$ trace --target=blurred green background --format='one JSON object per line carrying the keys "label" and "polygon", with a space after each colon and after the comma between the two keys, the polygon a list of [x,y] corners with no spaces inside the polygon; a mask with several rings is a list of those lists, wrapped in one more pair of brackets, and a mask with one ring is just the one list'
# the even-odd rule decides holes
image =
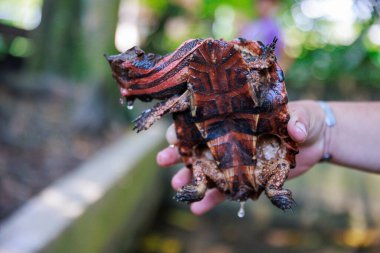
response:
{"label": "blurred green background", "polygon": [[[113,141],[130,129],[129,120],[137,115],[145,105],[139,104],[132,112],[120,108],[118,99],[119,95],[103,55],[121,52],[137,44],[146,51],[164,54],[171,52],[187,39],[198,37],[212,37],[230,40],[238,36],[248,23],[263,19],[260,4],[270,2],[269,17],[281,31],[282,48],[278,57],[286,72],[286,83],[290,99],[351,100],[380,100],[380,2],[371,0],[228,1],[206,0],[112,0],[108,1],[48,0],[0,0],[0,218],[6,217],[17,207],[43,187],[90,157],[95,151]],[[323,163],[302,177],[287,183],[288,188],[292,189],[298,205],[293,213],[283,213],[273,208],[264,197],[250,205],[247,217],[240,221],[236,216],[238,206],[234,203],[225,203],[206,216],[198,218],[189,213],[188,209],[174,204],[170,197],[174,193],[168,188],[161,212],[157,214],[156,221],[136,243],[136,252],[340,252],[380,252],[380,179],[378,175],[367,174]],[[263,31],[269,29],[264,24]]]}

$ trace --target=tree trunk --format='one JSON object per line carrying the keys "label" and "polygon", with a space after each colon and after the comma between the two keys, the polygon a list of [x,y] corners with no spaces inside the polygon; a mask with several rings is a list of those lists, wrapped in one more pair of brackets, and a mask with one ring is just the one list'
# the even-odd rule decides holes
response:
{"label": "tree trunk", "polygon": [[43,5],[41,25],[32,33],[32,38],[35,43],[35,54],[30,58],[29,67],[33,70],[45,72],[49,72],[70,78],[81,79],[102,79],[109,74],[107,63],[104,59],[103,54],[114,51],[114,34],[116,27],[118,14],[119,0],[111,0],[107,1],[97,0],[84,0],[80,1],[76,0],[45,0]]}

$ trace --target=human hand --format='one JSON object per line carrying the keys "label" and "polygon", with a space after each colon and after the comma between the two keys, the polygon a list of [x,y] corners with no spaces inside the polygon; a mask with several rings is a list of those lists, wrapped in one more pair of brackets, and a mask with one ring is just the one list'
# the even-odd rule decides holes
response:
{"label": "human hand", "polygon": [[[290,137],[299,144],[299,153],[296,157],[297,166],[290,171],[289,178],[293,178],[300,175],[308,170],[313,166],[320,161],[323,153],[323,133],[325,125],[324,122],[324,113],[316,101],[298,101],[296,102],[290,102],[288,106],[291,117],[287,126]],[[180,162],[181,158],[175,145],[178,141],[174,129],[174,124],[167,129],[166,138],[171,146],[159,152],[157,156],[157,164],[164,167],[172,166]],[[213,208],[225,199],[224,195],[215,188],[213,189],[208,189],[205,196],[201,201],[192,203],[190,206],[191,211],[197,215],[202,215]],[[173,188],[176,190],[191,182],[191,171],[184,167],[177,172],[173,177],[171,183]]]}

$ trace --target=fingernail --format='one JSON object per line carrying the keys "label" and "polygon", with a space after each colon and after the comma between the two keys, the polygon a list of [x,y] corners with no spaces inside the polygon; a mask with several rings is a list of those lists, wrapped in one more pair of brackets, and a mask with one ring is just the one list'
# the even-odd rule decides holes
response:
{"label": "fingernail", "polygon": [[297,131],[301,133],[306,136],[307,132],[306,133],[306,128],[304,124],[298,121],[295,123],[295,124]]}

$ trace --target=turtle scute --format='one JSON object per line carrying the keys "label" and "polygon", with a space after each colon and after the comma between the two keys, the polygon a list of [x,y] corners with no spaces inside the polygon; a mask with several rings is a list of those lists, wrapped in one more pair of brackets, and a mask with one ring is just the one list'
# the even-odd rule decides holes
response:
{"label": "turtle scute", "polygon": [[192,173],[192,182],[178,190],[175,199],[182,202],[190,203],[203,199],[208,188],[216,188],[231,200],[243,203],[249,199],[255,200],[264,192],[273,204],[283,210],[290,209],[295,205],[291,191],[283,188],[290,169],[295,168],[295,157],[298,152],[297,145],[289,136],[287,129],[289,114],[287,108],[288,101],[283,72],[278,64],[274,53],[276,38],[268,46],[260,42],[240,38],[230,41],[210,39],[192,39],[185,42],[172,53],[162,56],[151,53],[147,54],[136,46],[120,55],[106,57],[122,95],[127,101],[159,99],[158,103],[150,109],[145,110],[135,121],[135,128],[138,132],[147,129],[165,114],[172,114],[178,139],[177,147],[184,163]]}

